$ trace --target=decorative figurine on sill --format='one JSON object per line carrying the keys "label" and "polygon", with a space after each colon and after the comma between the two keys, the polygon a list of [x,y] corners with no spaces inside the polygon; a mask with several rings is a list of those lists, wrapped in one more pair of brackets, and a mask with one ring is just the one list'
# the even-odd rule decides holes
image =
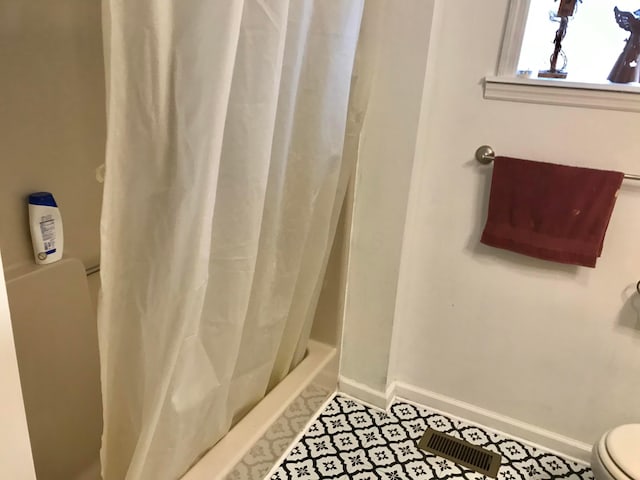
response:
{"label": "decorative figurine on sill", "polygon": [[[566,55],[562,49],[562,41],[566,35],[569,19],[574,15],[578,1],[583,2],[580,0],[560,0],[560,4],[556,15],[550,14],[550,20],[559,22],[560,26],[556,32],[554,40],[554,51],[550,58],[550,70],[542,70],[538,72],[538,77],[549,78],[558,78],[563,79],[567,77],[566,67],[567,63]],[[558,61],[561,56],[564,64],[558,69],[557,67]]]}
{"label": "decorative figurine on sill", "polygon": [[640,82],[640,67],[638,64],[640,61],[640,9],[635,12],[621,11],[615,6],[614,10],[616,21],[621,28],[631,33],[630,37],[626,41],[626,45],[615,64],[608,78],[609,81],[616,83]]}

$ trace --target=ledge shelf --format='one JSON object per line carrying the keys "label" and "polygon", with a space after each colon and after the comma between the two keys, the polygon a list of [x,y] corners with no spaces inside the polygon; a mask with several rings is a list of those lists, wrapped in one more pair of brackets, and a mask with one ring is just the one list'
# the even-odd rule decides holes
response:
{"label": "ledge shelf", "polygon": [[640,112],[640,84],[627,85],[574,82],[563,80],[511,77],[486,77],[484,83],[484,99],[490,99],[540,104],[557,105],[634,112]]}

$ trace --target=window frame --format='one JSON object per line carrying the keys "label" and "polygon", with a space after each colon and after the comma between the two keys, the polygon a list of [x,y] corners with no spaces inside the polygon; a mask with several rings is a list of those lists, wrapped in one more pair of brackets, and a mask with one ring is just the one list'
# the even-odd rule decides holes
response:
{"label": "window frame", "polygon": [[517,77],[516,73],[526,26],[531,0],[510,0],[505,25],[501,49],[496,74],[484,78],[484,98],[489,99],[555,105],[559,105],[636,112],[640,112],[640,86],[635,85],[577,82],[557,79]]}
{"label": "window frame", "polygon": [[510,0],[506,21],[505,28],[497,73],[497,77],[515,77],[523,41],[531,0]]}

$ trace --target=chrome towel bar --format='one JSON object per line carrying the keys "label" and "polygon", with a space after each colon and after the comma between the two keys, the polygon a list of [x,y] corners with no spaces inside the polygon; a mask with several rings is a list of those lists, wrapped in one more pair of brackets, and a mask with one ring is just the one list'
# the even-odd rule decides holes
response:
{"label": "chrome towel bar", "polygon": [[[495,158],[495,152],[492,147],[487,145],[483,145],[476,150],[475,157],[477,161],[483,164],[488,164],[492,162]],[[624,178],[629,180],[633,180],[640,181],[640,175],[628,174],[624,174]]]}

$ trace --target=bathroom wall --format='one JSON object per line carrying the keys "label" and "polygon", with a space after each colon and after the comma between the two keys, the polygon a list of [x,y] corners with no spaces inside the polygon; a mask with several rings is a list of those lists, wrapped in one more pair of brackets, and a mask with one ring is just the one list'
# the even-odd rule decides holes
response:
{"label": "bathroom wall", "polygon": [[350,237],[344,333],[342,343],[341,388],[349,392],[349,382],[353,380],[374,391],[385,390],[398,272],[410,178],[415,147],[432,11],[432,3],[416,0],[403,2],[401,8],[392,0],[367,0],[358,52],[357,73],[369,81],[358,85],[360,90],[353,92],[360,100],[362,126],[357,149],[358,163],[354,181],[354,200]]}
{"label": "bathroom wall", "polygon": [[[62,213],[65,237],[65,257],[79,257],[87,268],[99,263],[99,224],[102,188],[95,178],[95,169],[104,161],[105,119],[104,70],[103,66],[100,0],[62,0],[47,2],[0,0],[0,54],[2,72],[0,78],[0,242],[4,263],[3,271],[11,275],[35,268],[28,225],[26,197],[30,192],[45,190],[53,192]],[[28,438],[21,437],[18,429],[23,423],[25,435],[24,410],[17,376],[9,315],[4,298],[0,298],[0,375],[3,379],[2,392],[2,410],[14,420],[13,429],[3,415],[0,446],[4,447],[6,434],[12,448],[2,448],[10,457],[0,455],[5,478],[35,478]],[[89,280],[94,298],[99,281],[99,275],[92,275]],[[73,336],[79,332],[73,328],[65,334]],[[1,297],[6,286],[0,281]],[[97,410],[96,421],[101,417]]]}
{"label": "bathroom wall", "polygon": [[101,203],[101,185],[95,181],[95,168],[104,161],[105,121],[104,75],[100,15],[100,0],[64,0],[52,2],[24,2],[12,0],[0,0],[0,57],[2,61],[2,73],[0,77],[0,144],[2,148],[0,159],[0,241],[6,268],[33,261],[27,218],[26,197],[29,192],[44,190],[53,192],[62,212],[65,235],[65,255],[78,257],[89,267],[99,261],[99,222]]}
{"label": "bathroom wall", "polygon": [[495,72],[508,1],[478,2],[473,0],[439,1],[434,25],[438,24],[437,46],[430,55],[416,150],[416,161],[411,184],[397,298],[390,380],[397,380],[456,402],[464,402],[589,444],[611,426],[640,420],[640,298],[635,292],[635,283],[640,277],[640,184],[626,181],[619,195],[597,269],[571,267],[540,261],[478,244],[485,217],[491,168],[476,163],[472,156],[479,145],[490,144],[501,154],[568,164],[640,173],[639,113],[483,100],[482,78]]}
{"label": "bathroom wall", "polygon": [[348,195],[340,215],[336,229],[334,241],[331,250],[312,326],[311,338],[331,346],[339,346],[339,341],[343,315],[344,303],[345,274],[347,257],[346,245],[347,237],[347,214],[350,203]]}

